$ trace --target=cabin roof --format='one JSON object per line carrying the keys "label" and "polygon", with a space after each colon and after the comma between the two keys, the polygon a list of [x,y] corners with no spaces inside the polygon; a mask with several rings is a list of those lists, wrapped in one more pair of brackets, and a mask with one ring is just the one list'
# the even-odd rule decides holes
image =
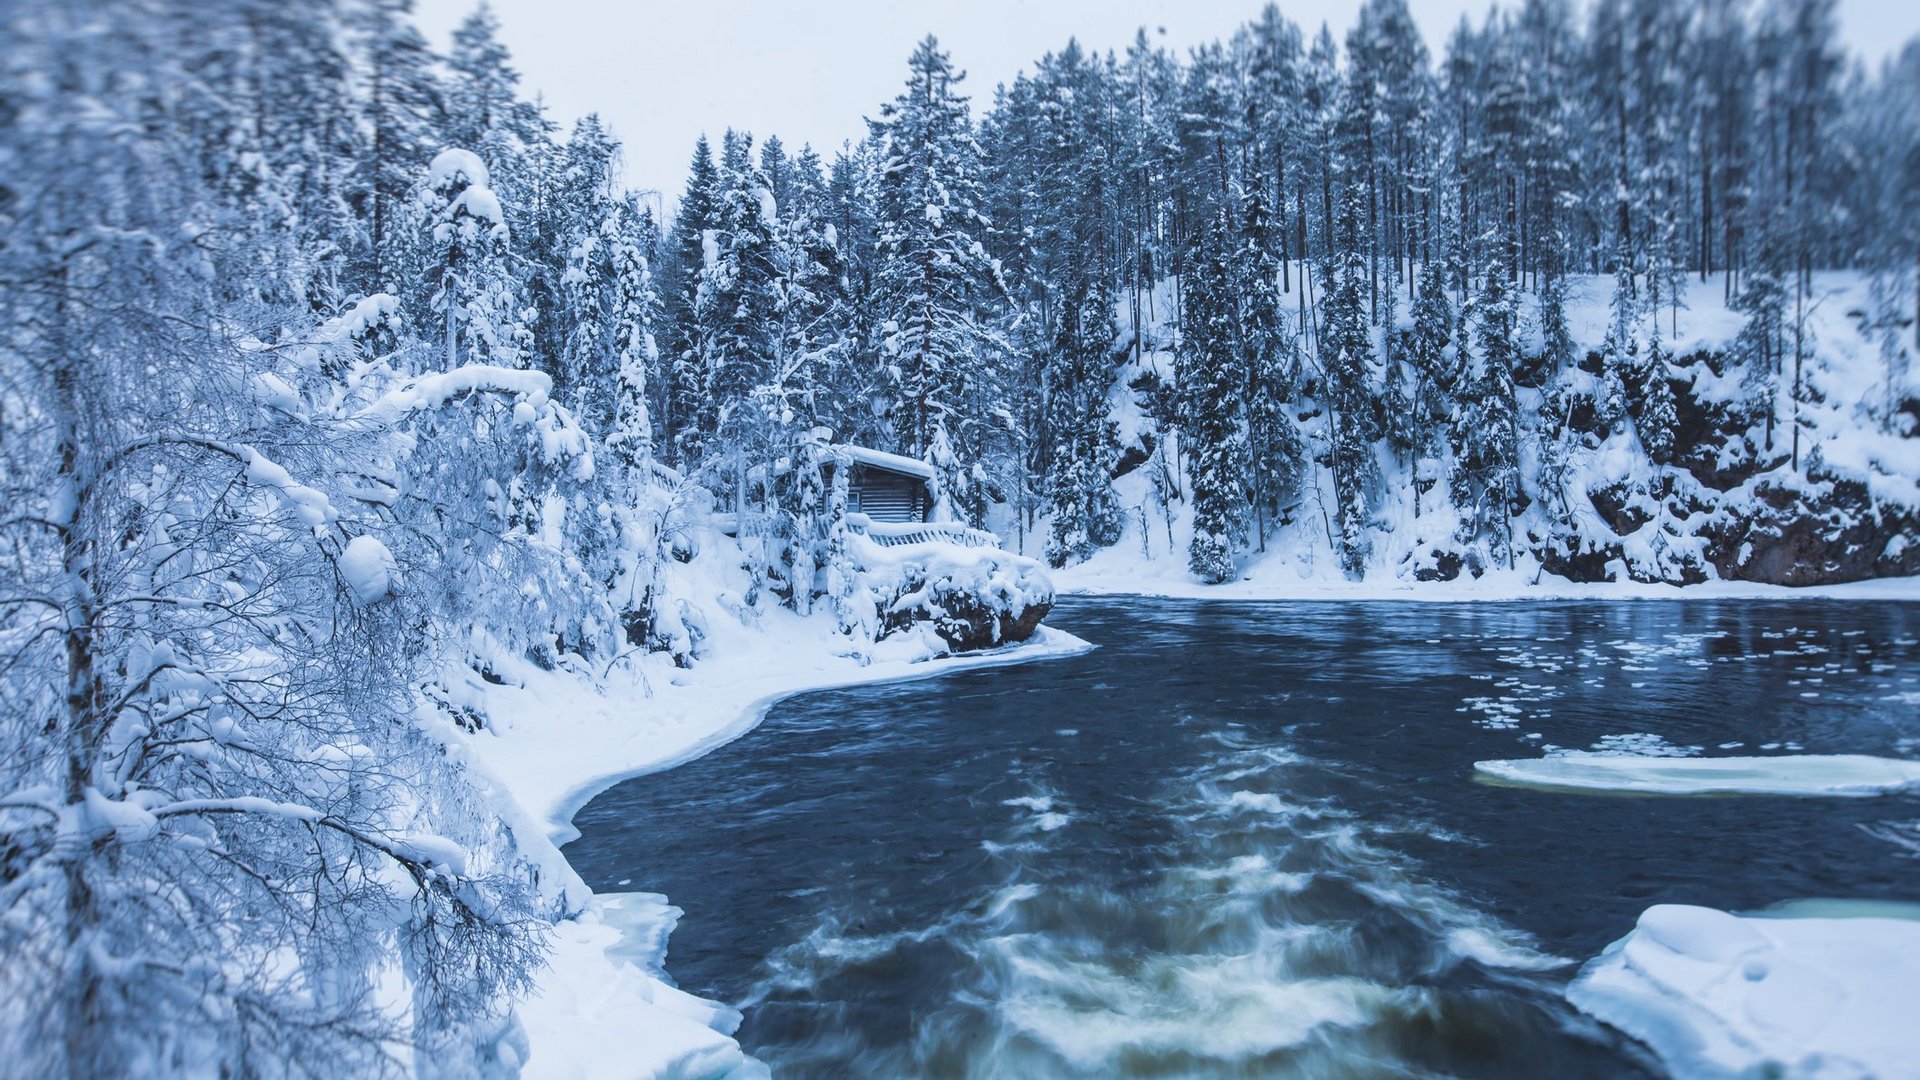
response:
{"label": "cabin roof", "polygon": [[923,481],[931,481],[934,476],[934,469],[924,461],[900,455],[849,444],[837,444],[830,449],[836,453],[843,454],[851,461],[868,468],[910,476]]}

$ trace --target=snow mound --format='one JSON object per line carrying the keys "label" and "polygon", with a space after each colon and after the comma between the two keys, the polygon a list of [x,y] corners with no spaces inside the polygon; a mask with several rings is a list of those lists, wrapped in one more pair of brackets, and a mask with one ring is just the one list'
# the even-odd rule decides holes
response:
{"label": "snow mound", "polygon": [[384,543],[370,535],[359,535],[348,541],[337,562],[340,575],[357,600],[363,604],[371,604],[385,598],[391,591],[396,564],[393,556]]}
{"label": "snow mound", "polygon": [[1658,905],[1641,914],[1636,929],[1588,964],[1566,993],[1579,1009],[1645,1043],[1679,1077],[1891,1077],[1915,1075],[1920,1056],[1920,1027],[1912,1023],[1912,988],[1920,983],[1920,921],[1883,918],[1757,918],[1687,905]]}
{"label": "snow mound", "polygon": [[1563,790],[1666,795],[1728,794],[1859,797],[1878,795],[1920,785],[1920,761],[1857,755],[1789,755],[1752,757],[1684,758],[1573,752],[1542,758],[1479,761],[1473,767],[1482,777],[1523,786]]}
{"label": "snow mound", "polygon": [[479,156],[470,151],[459,148],[448,148],[436,155],[429,164],[428,186],[433,189],[449,188],[459,181],[471,186],[487,187],[490,182],[489,170]]}

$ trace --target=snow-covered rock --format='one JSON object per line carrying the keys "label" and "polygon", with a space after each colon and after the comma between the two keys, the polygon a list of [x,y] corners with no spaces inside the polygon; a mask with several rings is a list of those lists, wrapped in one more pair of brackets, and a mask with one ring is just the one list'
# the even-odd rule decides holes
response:
{"label": "snow-covered rock", "polygon": [[1913,1023],[1914,989],[1920,985],[1920,921],[1884,918],[1744,918],[1710,908],[1659,904],[1643,913],[1633,931],[1588,964],[1566,993],[1579,1009],[1645,1043],[1676,1076],[1687,1077],[1894,1078],[1920,1076],[1920,1026]]}
{"label": "snow-covered rock", "polygon": [[1028,640],[1051,608],[1055,594],[1051,580],[1036,561],[1003,550],[937,542],[907,544],[885,548],[864,539],[855,547],[880,594],[881,636],[895,634],[925,623],[954,653],[978,650]]}
{"label": "snow-covered rock", "polygon": [[1496,781],[1549,789],[1641,794],[1680,795],[1728,794],[1856,797],[1878,795],[1920,785],[1920,761],[1857,755],[1798,755],[1698,758],[1583,752],[1571,752],[1535,759],[1488,760],[1474,763],[1476,772]]}

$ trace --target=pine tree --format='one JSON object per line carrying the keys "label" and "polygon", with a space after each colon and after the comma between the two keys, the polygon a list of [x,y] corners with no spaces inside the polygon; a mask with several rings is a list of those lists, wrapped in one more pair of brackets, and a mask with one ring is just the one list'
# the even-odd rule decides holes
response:
{"label": "pine tree", "polygon": [[501,203],[489,187],[486,167],[472,152],[450,148],[433,157],[420,193],[423,261],[431,294],[428,305],[443,328],[442,354],[447,369],[466,363],[487,363],[522,367],[530,337],[517,296],[517,287],[507,261],[509,233]]}
{"label": "pine tree", "polygon": [[1331,460],[1342,567],[1351,578],[1362,577],[1370,550],[1370,492],[1378,473],[1371,443],[1378,433],[1378,418],[1372,388],[1371,369],[1374,358],[1374,339],[1368,323],[1367,298],[1371,277],[1361,231],[1365,210],[1365,189],[1350,174],[1342,182],[1339,217],[1335,225],[1333,250],[1339,255],[1329,276],[1329,294],[1324,307],[1320,357],[1325,376],[1327,401],[1331,408]]}
{"label": "pine tree", "polygon": [[770,447],[783,441],[772,427],[785,419],[763,393],[773,381],[779,348],[776,248],[777,211],[753,157],[751,135],[729,132],[723,141],[718,204],[711,233],[713,254],[703,275],[695,307],[696,353],[704,378],[704,397],[698,415],[699,440],[688,440],[710,457],[714,448],[743,452],[753,460],[764,460]]}
{"label": "pine tree", "polygon": [[1455,503],[1463,511],[1463,527],[1474,533],[1484,529],[1495,557],[1514,567],[1515,557],[1512,517],[1519,510],[1521,500],[1518,405],[1513,374],[1518,357],[1517,342],[1518,317],[1509,282],[1511,269],[1497,254],[1482,276],[1482,289],[1473,304],[1477,330],[1467,376],[1468,393],[1463,399],[1456,434],[1460,463],[1455,479]]}
{"label": "pine tree", "polygon": [[1233,266],[1242,308],[1243,369],[1247,375],[1244,397],[1248,428],[1249,468],[1248,495],[1254,510],[1259,544],[1264,551],[1268,516],[1280,512],[1283,502],[1295,493],[1306,470],[1306,450],[1289,408],[1299,387],[1299,354],[1287,325],[1280,285],[1282,270],[1276,251],[1277,239],[1264,190],[1257,186],[1247,194],[1245,236]]}
{"label": "pine tree", "polygon": [[629,199],[623,202],[606,239],[612,250],[608,347],[617,387],[606,445],[617,463],[627,471],[629,485],[635,488],[651,479],[647,474],[653,455],[653,431],[649,403],[649,387],[657,376],[659,358],[655,337],[658,302],[647,257],[652,221]]}
{"label": "pine tree", "polygon": [[488,3],[483,2],[454,29],[446,62],[448,75],[441,104],[445,114],[439,129],[447,143],[473,150],[487,166],[494,185],[515,216],[508,223],[515,231],[527,234],[537,209],[534,194],[536,171],[532,166],[547,141],[550,125],[535,105],[518,98],[519,73],[513,69],[509,51],[499,38],[500,24]]}
{"label": "pine tree", "polygon": [[356,247],[350,294],[399,293],[408,269],[405,252],[413,246],[411,204],[420,168],[441,141],[434,126],[443,92],[434,76],[432,52],[411,22],[412,0],[366,0],[354,23],[364,82],[363,117],[366,141],[350,184],[348,200],[365,229]]}
{"label": "pine tree", "polygon": [[1631,265],[1623,253],[1616,265],[1614,287],[1611,298],[1609,323],[1601,348],[1601,384],[1596,399],[1596,415],[1603,428],[1614,429],[1631,414],[1634,389],[1643,374],[1637,330],[1639,311]]}
{"label": "pine tree", "polygon": [[1758,450],[1771,455],[1775,447],[1775,427],[1779,411],[1777,397],[1787,335],[1789,295],[1780,278],[1772,271],[1771,260],[1763,256],[1736,298],[1735,309],[1745,315],[1745,320],[1733,344],[1733,354],[1741,365],[1746,410],[1750,423],[1764,426]]}
{"label": "pine tree", "polygon": [[1657,463],[1666,464],[1673,461],[1678,422],[1675,401],[1669,382],[1669,358],[1657,330],[1649,335],[1649,344],[1644,363],[1636,373],[1636,384],[1629,396],[1630,402],[1636,406],[1633,413],[1637,432],[1650,459]]}
{"label": "pine tree", "polygon": [[[618,175],[619,145],[594,113],[578,120],[565,144],[546,154],[538,181],[543,203],[530,221],[531,242],[521,245],[525,298],[532,310],[532,354],[566,399],[578,403],[590,399],[595,431],[602,430],[611,408],[612,368],[605,339],[612,308],[613,255],[621,197]],[[512,200],[503,194],[514,236],[527,235],[514,227]]]}
{"label": "pine tree", "polygon": [[1186,273],[1176,374],[1180,392],[1180,428],[1195,516],[1189,551],[1189,570],[1205,582],[1220,583],[1236,576],[1235,556],[1242,547],[1247,529],[1248,448],[1246,439],[1244,350],[1229,256],[1231,242],[1223,215],[1214,217],[1196,237],[1185,258]]}
{"label": "pine tree", "polygon": [[1109,479],[1118,456],[1117,427],[1108,414],[1107,391],[1112,379],[1114,296],[1106,275],[1079,275],[1077,282],[1077,295],[1071,296],[1047,368],[1046,407],[1055,441],[1046,478],[1046,491],[1053,513],[1047,549],[1048,562],[1057,567],[1082,559],[1120,539],[1121,516]]}
{"label": "pine tree", "polygon": [[999,389],[994,357],[1001,345],[991,326],[1002,287],[981,243],[989,225],[982,212],[980,153],[971,130],[966,99],[955,89],[962,76],[930,37],[912,53],[907,88],[872,125],[885,151],[877,202],[878,258],[875,305],[882,355],[893,384],[892,416],[896,446],[909,454],[937,460],[936,503],[979,525],[990,497],[991,473],[1002,469],[1009,409]]}
{"label": "pine tree", "polygon": [[701,363],[695,311],[710,244],[716,231],[720,192],[719,173],[706,135],[700,135],[690,161],[688,180],[674,217],[668,248],[669,257],[659,285],[665,336],[664,386],[660,396],[663,407],[656,418],[669,461],[683,464],[696,457],[702,437],[697,425],[705,387],[705,373]]}

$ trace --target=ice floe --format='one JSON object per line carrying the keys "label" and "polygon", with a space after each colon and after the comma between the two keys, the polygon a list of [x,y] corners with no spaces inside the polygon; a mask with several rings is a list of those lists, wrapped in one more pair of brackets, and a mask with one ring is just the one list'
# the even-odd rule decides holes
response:
{"label": "ice floe", "polygon": [[1505,783],[1551,789],[1635,794],[1682,795],[1729,794],[1815,796],[1872,796],[1920,786],[1920,761],[1857,755],[1784,755],[1752,757],[1680,758],[1583,752],[1569,752],[1540,758],[1479,761],[1473,767],[1481,777]]}

